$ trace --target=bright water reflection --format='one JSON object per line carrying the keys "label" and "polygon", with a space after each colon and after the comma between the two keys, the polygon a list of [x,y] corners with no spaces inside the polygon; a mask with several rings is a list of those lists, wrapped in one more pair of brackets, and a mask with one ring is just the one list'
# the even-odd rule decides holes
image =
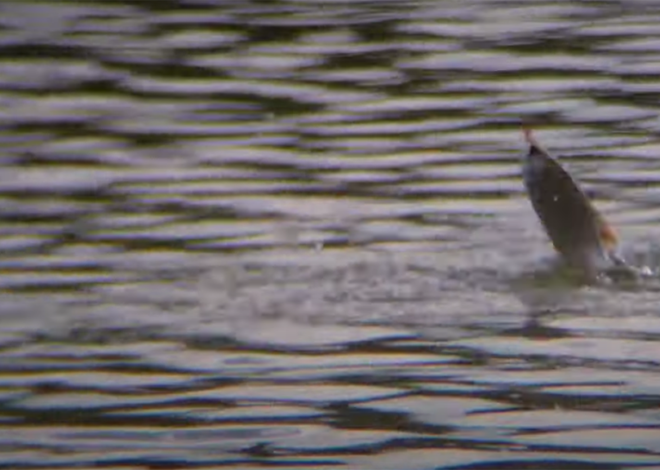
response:
{"label": "bright water reflection", "polygon": [[320,2],[308,1],[36,2],[18,1],[0,3],[0,290],[0,450],[0,468],[313,468],[372,469],[495,468],[522,469],[644,468],[660,464],[658,310],[658,280],[583,287],[555,269],[549,246],[523,193],[519,175],[519,119],[538,121],[538,137],[580,178],[623,237],[625,255],[639,264],[658,268],[658,116],[660,53],[660,7],[653,2],[376,1]]}

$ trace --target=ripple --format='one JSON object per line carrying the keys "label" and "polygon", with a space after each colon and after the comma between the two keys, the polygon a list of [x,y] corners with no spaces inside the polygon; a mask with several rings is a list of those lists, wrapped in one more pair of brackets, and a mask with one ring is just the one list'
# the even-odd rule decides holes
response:
{"label": "ripple", "polygon": [[317,406],[326,405],[332,403],[369,401],[388,396],[399,394],[399,390],[375,387],[344,385],[311,385],[307,384],[295,385],[243,385],[235,387],[227,387],[211,391],[195,392],[186,395],[187,397],[208,398],[246,402],[254,402],[271,403],[275,402],[290,403],[304,403]]}
{"label": "ripple", "polygon": [[340,105],[334,108],[347,112],[356,113],[367,113],[371,114],[376,113],[412,111],[447,110],[457,110],[473,108],[484,103],[484,99],[450,97],[442,98],[434,96],[422,96],[414,99],[409,98],[382,100],[371,102],[352,104]]}
{"label": "ripple", "polygon": [[250,54],[248,50],[246,54],[232,55],[214,53],[198,56],[190,60],[191,65],[226,70],[231,74],[258,78],[275,77],[279,78],[290,77],[297,71],[304,68],[321,65],[323,57],[313,54],[306,55],[274,53],[270,54],[262,53]]}
{"label": "ripple", "polygon": [[536,436],[525,436],[521,440],[527,443],[536,443],[540,441],[546,445],[555,446],[564,446],[582,448],[589,448],[595,450],[613,450],[658,452],[657,436],[657,431],[650,427],[635,429],[627,428],[623,437],[621,429],[608,429],[594,430],[575,432],[546,433]]}
{"label": "ripple", "polygon": [[12,468],[75,467],[245,467],[383,468],[490,467],[634,467],[657,464],[657,390],[657,278],[585,286],[561,267],[525,195],[518,165],[524,150],[519,128],[521,117],[537,129],[538,137],[580,180],[621,234],[626,260],[658,270],[657,153],[657,8],[640,0],[617,9],[605,3],[543,2],[493,5],[482,0],[389,2],[293,0],[264,3],[182,0],[154,5],[43,2],[0,9],[0,115],[3,171],[0,176],[0,279],[3,331],[0,335],[0,400],[7,432],[0,439],[5,465]]}
{"label": "ripple", "polygon": [[597,24],[587,24],[581,27],[579,32],[581,35],[594,36],[614,37],[623,35],[628,36],[648,36],[657,33],[654,23],[644,16],[632,16],[624,19],[619,19],[615,21],[609,20],[602,21]]}
{"label": "ripple", "polygon": [[[109,71],[98,65],[91,64],[86,61],[61,61],[57,64],[53,64],[47,61],[30,61],[25,60],[9,63],[4,62],[0,75],[0,88],[7,90],[38,90],[55,85],[60,90],[72,88],[82,85],[88,82],[105,79],[113,76]],[[14,112],[21,112],[17,110],[11,113],[11,117],[15,117]],[[64,100],[70,104],[71,98]]]}
{"label": "ripple", "polygon": [[516,55],[499,52],[463,52],[459,53],[445,53],[429,54],[425,56],[399,62],[398,67],[405,69],[448,70],[466,70],[483,73],[514,72],[540,70],[563,70],[573,72],[592,72],[610,69],[617,64],[616,59],[603,57],[586,57],[575,55],[547,55],[542,57],[522,55]]}
{"label": "ripple", "polygon": [[[425,34],[443,37],[459,38],[464,39],[490,39],[504,37],[510,37],[514,26],[510,21],[484,21],[482,22],[475,22],[463,23],[457,22],[449,23],[435,22],[431,23],[423,22],[408,23],[401,27],[401,32],[415,34]],[[515,30],[517,35],[542,34],[560,30],[568,25],[562,22],[540,21],[535,21],[527,19],[523,22],[515,22]],[[506,18],[506,20],[515,20],[515,16]]]}
{"label": "ripple", "polygon": [[626,416],[596,412],[578,412],[574,410],[559,410],[533,411],[508,411],[499,413],[470,415],[466,419],[468,425],[490,427],[514,429],[519,432],[525,429],[538,433],[545,429],[551,431],[556,428],[574,427],[585,428],[594,428],[606,426],[611,427],[638,425],[645,425],[649,426],[653,424],[650,420],[636,419]]}
{"label": "ripple", "polygon": [[15,192],[24,194],[29,192],[54,194],[60,192],[65,194],[80,191],[92,191],[116,180],[123,172],[110,169],[100,170],[81,167],[64,167],[57,170],[51,168],[15,169],[4,172],[0,180],[0,192],[7,193]]}
{"label": "ripple", "polygon": [[644,39],[629,39],[616,41],[603,47],[603,49],[611,51],[643,53],[652,52],[658,52],[660,49],[660,38],[646,38]]}
{"label": "ripple", "polygon": [[451,397],[424,397],[403,397],[369,404],[368,407],[383,412],[404,412],[412,419],[437,426],[448,425],[461,421],[468,415],[476,415],[480,417],[480,413],[502,412],[507,408],[485,400],[467,399]]}
{"label": "ripple", "polygon": [[462,341],[457,343],[464,347],[472,347],[487,350],[494,354],[507,356],[520,354],[529,355],[547,355],[557,357],[574,357],[578,359],[602,361],[621,361],[658,362],[657,354],[655,354],[652,345],[644,341],[625,340],[598,338],[570,338],[558,340],[548,343],[541,343],[530,340],[519,340],[515,342],[503,338],[497,339]]}
{"label": "ripple", "polygon": [[242,35],[238,32],[226,31],[202,30],[197,29],[189,31],[182,31],[167,35],[160,40],[163,47],[177,49],[191,49],[195,50],[204,49],[213,49],[234,44],[242,39]]}

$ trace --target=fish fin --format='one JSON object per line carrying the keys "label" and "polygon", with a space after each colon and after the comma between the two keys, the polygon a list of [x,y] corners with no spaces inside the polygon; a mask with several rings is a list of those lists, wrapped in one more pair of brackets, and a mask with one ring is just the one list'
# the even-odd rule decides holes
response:
{"label": "fish fin", "polygon": [[599,235],[601,242],[603,246],[607,251],[611,252],[615,250],[618,244],[618,236],[615,230],[604,219],[600,219],[599,224]]}

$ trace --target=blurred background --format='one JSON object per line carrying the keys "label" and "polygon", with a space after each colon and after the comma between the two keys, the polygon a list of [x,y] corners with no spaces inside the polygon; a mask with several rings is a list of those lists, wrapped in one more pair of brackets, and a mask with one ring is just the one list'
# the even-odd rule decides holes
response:
{"label": "blurred background", "polygon": [[660,96],[660,3],[653,1],[341,0],[1,1],[0,12],[0,469],[128,468],[501,469],[633,469],[660,466],[659,280],[584,286],[556,271],[555,256],[524,194],[520,176],[521,120],[534,123],[537,138],[579,179],[621,235],[625,257],[656,272],[660,266],[660,159],[658,100]]}

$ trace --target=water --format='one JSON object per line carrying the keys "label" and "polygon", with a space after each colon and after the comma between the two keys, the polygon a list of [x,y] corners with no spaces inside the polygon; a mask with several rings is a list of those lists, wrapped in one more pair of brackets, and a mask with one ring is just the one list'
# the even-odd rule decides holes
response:
{"label": "water", "polygon": [[539,1],[222,1],[218,0],[49,2],[4,1],[0,5],[0,321],[0,469],[108,468],[521,469],[656,469],[660,462],[658,278],[584,286],[560,270],[523,191],[518,160],[524,150],[519,121],[533,122],[537,136],[583,183],[624,240],[623,254],[638,266],[660,269],[658,102],[660,95],[660,6],[648,1],[543,2]]}

